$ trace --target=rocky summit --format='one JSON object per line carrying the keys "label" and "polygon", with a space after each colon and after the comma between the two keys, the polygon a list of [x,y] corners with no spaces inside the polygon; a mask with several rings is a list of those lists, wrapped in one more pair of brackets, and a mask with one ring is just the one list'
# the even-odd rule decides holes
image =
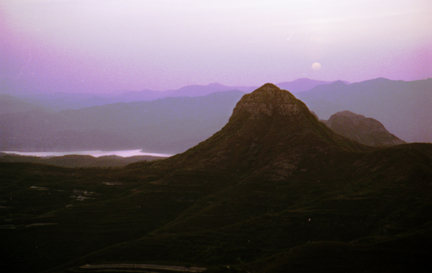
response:
{"label": "rocky summit", "polygon": [[287,117],[291,119],[296,119],[301,117],[301,112],[306,110],[306,106],[298,100],[290,93],[287,91],[279,89],[278,87],[270,83],[267,83],[250,94],[244,95],[242,99],[238,103],[234,109],[231,119],[234,119],[238,116],[244,114],[249,115],[249,119],[258,119],[267,116],[269,117],[277,115]]}

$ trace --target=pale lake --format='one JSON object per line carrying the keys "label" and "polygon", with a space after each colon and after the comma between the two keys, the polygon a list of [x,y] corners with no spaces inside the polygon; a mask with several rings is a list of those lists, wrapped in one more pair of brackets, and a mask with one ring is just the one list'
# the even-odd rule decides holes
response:
{"label": "pale lake", "polygon": [[134,150],[129,150],[107,151],[96,150],[82,151],[73,151],[57,152],[53,151],[47,152],[31,152],[9,151],[2,151],[2,153],[10,154],[14,154],[24,156],[48,157],[60,156],[71,155],[89,155],[94,157],[109,156],[131,157],[134,156],[148,156],[165,157],[169,157],[173,154],[153,153],[146,153],[139,149]]}

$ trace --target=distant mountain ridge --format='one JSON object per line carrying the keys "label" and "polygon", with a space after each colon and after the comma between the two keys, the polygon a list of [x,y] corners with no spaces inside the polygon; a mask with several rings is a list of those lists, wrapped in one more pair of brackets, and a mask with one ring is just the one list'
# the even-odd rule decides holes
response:
{"label": "distant mountain ridge", "polygon": [[140,91],[132,91],[120,94],[117,98],[122,98],[125,100],[122,102],[147,101],[154,100],[163,98],[172,97],[192,97],[203,96],[208,95],[212,93],[219,92],[236,91],[249,92],[256,87],[242,86],[228,86],[217,83],[213,83],[206,85],[193,85],[185,86],[175,90],[159,91],[146,90]]}
{"label": "distant mountain ridge", "polygon": [[325,85],[333,83],[335,81],[323,81],[313,80],[306,78],[302,78],[289,82],[283,82],[275,84],[277,86],[282,89],[288,90],[292,93],[298,93],[302,92],[307,91],[317,86],[321,85]]}
{"label": "distant mountain ridge", "polygon": [[348,85],[340,81],[327,85],[317,86],[310,90],[297,94],[297,97],[306,103],[310,109],[316,113],[320,119],[327,119],[334,113],[347,110],[358,114],[367,116],[378,120],[391,132],[403,140],[409,142],[432,142],[432,94],[432,78],[414,81],[394,81],[382,78],[377,79],[354,83]]}
{"label": "distant mountain ridge", "polygon": [[[75,93],[61,92],[41,93],[38,91],[27,90],[21,95],[15,95],[24,101],[46,109],[50,111],[57,111],[69,109],[78,109],[122,102],[150,101],[170,97],[189,97],[204,96],[216,92],[223,92],[236,90],[247,93],[257,88],[254,86],[228,86],[216,83],[205,85],[193,85],[185,86],[175,90],[157,91],[147,89],[140,91],[127,91],[112,93],[104,95],[101,93]],[[289,82],[283,82],[276,85],[295,93],[304,91],[321,84],[328,84],[332,82],[310,80],[312,79],[303,78]],[[14,87],[0,87],[0,94],[3,93],[12,95]],[[18,93],[20,88],[16,87]]]}

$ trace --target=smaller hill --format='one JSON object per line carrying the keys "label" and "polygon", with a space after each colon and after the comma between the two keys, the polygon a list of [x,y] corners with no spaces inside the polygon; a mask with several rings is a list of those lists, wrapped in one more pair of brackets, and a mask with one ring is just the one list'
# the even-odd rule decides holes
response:
{"label": "smaller hill", "polygon": [[331,116],[329,120],[323,122],[332,130],[341,135],[364,144],[371,146],[394,145],[404,144],[405,142],[389,132],[384,126],[384,125],[375,119],[371,118],[366,118],[365,116],[356,114],[349,111],[342,111]]}

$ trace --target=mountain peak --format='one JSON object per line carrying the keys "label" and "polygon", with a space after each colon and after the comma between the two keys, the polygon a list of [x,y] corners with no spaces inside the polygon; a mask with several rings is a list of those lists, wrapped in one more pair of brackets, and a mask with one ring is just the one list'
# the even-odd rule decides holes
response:
{"label": "mountain peak", "polygon": [[301,112],[301,107],[298,100],[289,92],[285,90],[282,90],[275,85],[270,83],[266,83],[261,87],[249,94],[243,96],[243,98],[239,101],[234,109],[231,119],[233,119],[240,115],[248,115],[252,119],[258,119],[264,116],[271,116],[275,115],[288,116],[295,115]]}
{"label": "mountain peak", "polygon": [[283,90],[272,84],[265,84],[251,93],[244,95],[237,104],[229,121],[223,128],[211,137],[185,152],[158,163],[158,167],[179,168],[187,164],[189,169],[194,167],[231,170],[232,172],[251,170],[256,174],[268,175],[273,180],[282,179],[297,169],[299,162],[303,160],[307,160],[311,157],[317,158],[324,155],[331,150],[354,150],[363,149],[361,145],[338,135],[321,122],[312,114],[304,103],[297,99],[290,92]]}

